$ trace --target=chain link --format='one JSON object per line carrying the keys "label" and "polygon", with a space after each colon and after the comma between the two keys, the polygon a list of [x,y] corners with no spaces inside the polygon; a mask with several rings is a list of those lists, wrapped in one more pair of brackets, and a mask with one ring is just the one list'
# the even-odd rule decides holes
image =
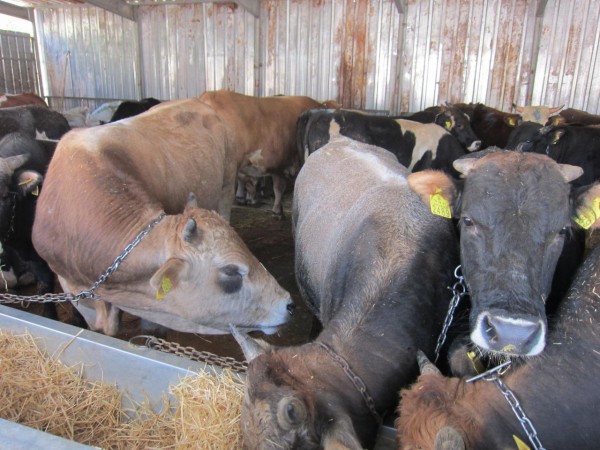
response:
{"label": "chain link", "polygon": [[[245,362],[241,362],[231,357],[224,357],[205,351],[199,351],[189,346],[185,347],[177,343],[167,341],[163,339],[147,335],[138,335],[129,340],[130,344],[140,347],[145,347],[184,357],[191,360],[207,363],[212,365],[230,369],[239,373],[245,373],[249,365]],[[143,340],[140,344],[136,344],[135,341],[139,340]]]}
{"label": "chain link", "polygon": [[537,436],[537,431],[521,406],[517,398],[514,394],[502,381],[498,375],[494,375],[491,379],[495,384],[509,404],[512,410],[535,450],[545,450]]}
{"label": "chain link", "polygon": [[369,393],[363,380],[356,374],[352,370],[348,362],[334,351],[330,346],[318,341],[314,342],[327,352],[326,353],[343,368],[344,372],[361,395],[368,409],[379,425],[382,423],[382,418],[377,411],[374,400]]}
{"label": "chain link", "polygon": [[510,406],[513,412],[527,436],[530,442],[535,450],[545,450],[537,436],[537,432],[531,421],[527,416],[514,393],[502,381],[500,377],[505,374],[513,361],[509,360],[481,374],[471,378],[465,381],[468,383],[482,379],[486,381],[493,381]]}
{"label": "chain link", "polygon": [[126,246],[124,250],[113,262],[93,285],[89,290],[83,291],[76,295],[68,293],[54,294],[51,293],[42,295],[26,296],[22,296],[6,293],[0,293],[0,304],[14,304],[19,303],[22,305],[33,302],[42,303],[58,303],[70,301],[76,304],[80,300],[85,298],[94,300],[98,299],[95,291],[110,275],[116,271],[121,263],[129,254],[156,225],[167,215],[163,211],[158,217],[151,222]]}
{"label": "chain link", "polygon": [[454,283],[451,289],[453,293],[452,301],[450,301],[449,308],[443,323],[442,329],[438,338],[435,350],[435,355],[434,364],[436,364],[440,354],[441,349],[445,342],[448,330],[453,320],[455,311],[460,301],[467,293],[466,285],[461,270],[461,265],[458,265],[454,271],[454,276],[458,281]]}

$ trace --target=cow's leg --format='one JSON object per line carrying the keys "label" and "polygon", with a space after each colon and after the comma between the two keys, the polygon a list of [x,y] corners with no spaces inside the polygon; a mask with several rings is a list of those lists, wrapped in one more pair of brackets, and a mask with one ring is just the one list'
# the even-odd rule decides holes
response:
{"label": "cow's leg", "polygon": [[246,192],[244,176],[240,174],[239,173],[237,181],[237,185],[235,197],[235,200],[237,204],[242,205],[245,203]]}
{"label": "cow's leg", "polygon": [[218,213],[228,222],[230,222],[231,212],[235,194],[235,178],[228,183],[224,183],[223,187],[221,191],[221,196],[218,203]]}
{"label": "cow's leg", "polygon": [[282,201],[286,186],[286,181],[284,177],[274,174],[272,176],[274,196],[274,203],[272,211],[275,218],[281,220],[284,218]]}

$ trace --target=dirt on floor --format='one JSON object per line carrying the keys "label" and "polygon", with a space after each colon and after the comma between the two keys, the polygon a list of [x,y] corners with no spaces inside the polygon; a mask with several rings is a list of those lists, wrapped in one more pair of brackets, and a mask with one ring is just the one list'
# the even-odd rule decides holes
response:
{"label": "dirt on floor", "polygon": [[[254,254],[276,279],[291,295],[297,306],[293,319],[275,334],[267,336],[259,332],[252,333],[253,337],[258,337],[276,345],[296,345],[308,341],[313,319],[312,315],[306,308],[298,292],[294,271],[294,246],[291,227],[291,194],[284,197],[284,220],[277,220],[271,213],[271,200],[264,200],[258,207],[234,206],[231,216],[231,224]],[[244,358],[235,340],[229,335],[203,335],[177,332],[173,330],[163,330],[163,334],[156,336],[184,346],[189,346],[199,351],[207,351],[222,356],[229,356],[240,360]],[[122,330],[116,338],[129,340],[135,336],[149,333],[142,330],[140,319],[124,312],[122,319]],[[60,321],[73,324],[74,320],[70,304],[57,304]],[[35,314],[42,314],[41,305],[32,303],[24,309]]]}

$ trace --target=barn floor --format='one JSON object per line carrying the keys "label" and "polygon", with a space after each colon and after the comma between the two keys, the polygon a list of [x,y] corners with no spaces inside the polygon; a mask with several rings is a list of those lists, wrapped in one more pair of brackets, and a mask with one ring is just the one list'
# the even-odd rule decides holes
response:
{"label": "barn floor", "polygon": [[[258,207],[233,206],[231,223],[253,253],[275,277],[283,288],[289,291],[297,306],[293,319],[277,333],[271,336],[266,336],[259,332],[252,334],[276,345],[292,345],[307,342],[312,323],[312,316],[305,307],[297,289],[294,272],[294,247],[291,226],[291,193],[284,197],[284,208],[285,220],[275,220],[270,211],[273,202],[268,198]],[[157,336],[184,346],[190,346],[200,351],[208,351],[221,356],[230,356],[240,360],[244,359],[235,340],[229,335],[199,335],[167,330],[165,335]],[[140,321],[137,317],[124,313],[122,331],[117,337],[126,341],[139,334],[150,334],[141,330]],[[58,311],[61,321],[72,323],[71,305],[59,304]],[[25,310],[41,315],[41,304],[32,304]]]}

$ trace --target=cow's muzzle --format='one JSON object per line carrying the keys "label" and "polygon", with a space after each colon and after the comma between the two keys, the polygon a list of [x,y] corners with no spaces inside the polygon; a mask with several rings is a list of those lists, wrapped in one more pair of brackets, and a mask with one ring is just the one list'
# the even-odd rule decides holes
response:
{"label": "cow's muzzle", "polygon": [[542,319],[534,317],[511,317],[493,314],[489,312],[483,312],[478,317],[474,328],[471,333],[471,340],[480,347],[491,352],[515,356],[533,356],[539,354],[545,347],[546,324]]}

